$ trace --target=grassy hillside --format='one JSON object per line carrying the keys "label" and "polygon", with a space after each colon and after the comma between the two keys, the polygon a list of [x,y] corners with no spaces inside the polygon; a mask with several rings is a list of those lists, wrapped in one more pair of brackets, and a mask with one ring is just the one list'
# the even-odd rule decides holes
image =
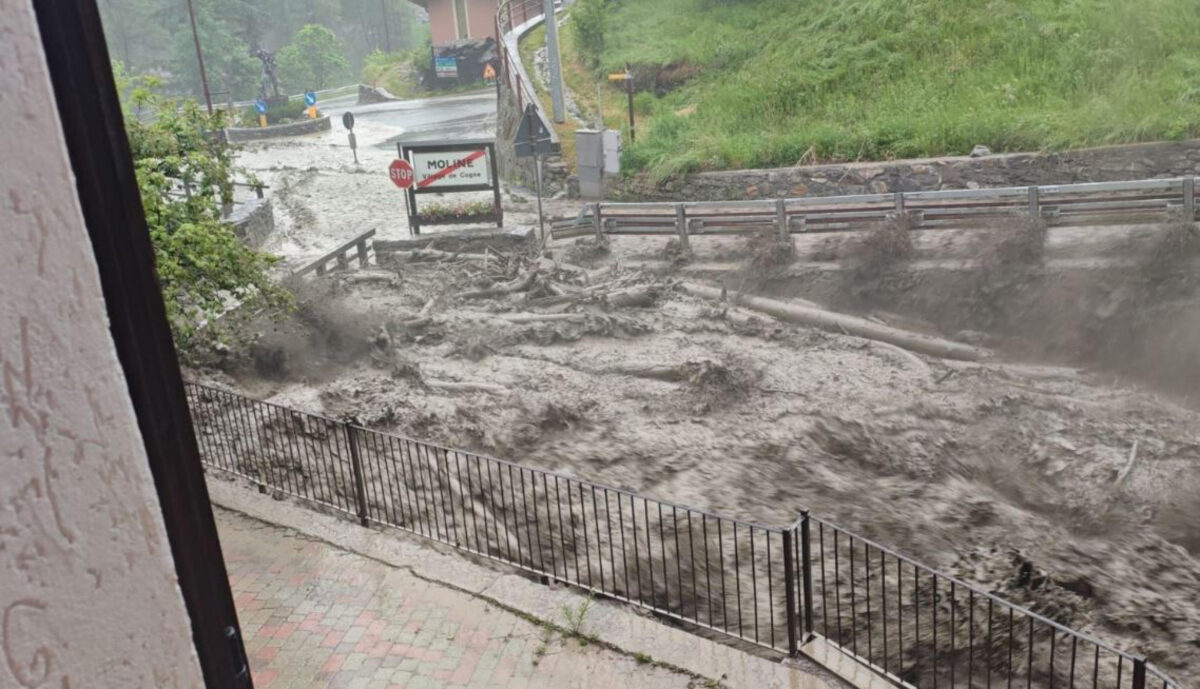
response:
{"label": "grassy hillside", "polygon": [[[1200,2],[1193,0],[748,0],[579,0],[572,15],[589,5],[605,5],[602,52],[590,55],[581,47],[592,41],[564,40],[566,56],[598,76],[632,64],[646,93],[637,100],[649,115],[634,146],[627,148],[627,164],[660,177],[691,170],[790,165],[802,161],[877,159],[967,153],[978,143],[999,151],[1036,150],[1200,135]],[[606,116],[618,102],[606,95]],[[594,80],[585,99],[594,102]]]}

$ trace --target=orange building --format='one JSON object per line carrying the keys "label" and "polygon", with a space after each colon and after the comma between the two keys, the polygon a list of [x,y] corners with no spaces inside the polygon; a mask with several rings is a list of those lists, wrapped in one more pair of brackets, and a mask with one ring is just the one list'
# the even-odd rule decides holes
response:
{"label": "orange building", "polygon": [[497,8],[497,0],[412,0],[418,5],[427,10],[429,16],[432,42],[435,46],[463,39],[480,39],[495,36],[494,19]]}

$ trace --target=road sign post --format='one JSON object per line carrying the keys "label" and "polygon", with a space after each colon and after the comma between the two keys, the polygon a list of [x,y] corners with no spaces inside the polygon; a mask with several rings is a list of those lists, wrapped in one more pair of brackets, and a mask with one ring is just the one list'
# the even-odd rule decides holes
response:
{"label": "road sign post", "polygon": [[356,137],[353,131],[354,121],[355,123],[354,115],[349,111],[343,112],[342,122],[344,126],[348,131],[348,141],[354,157],[355,164],[359,165],[356,148]]}
{"label": "road sign post", "polygon": [[307,107],[309,119],[317,119],[317,111],[316,107],[317,98],[316,94],[312,89],[305,92],[304,96]]}
{"label": "road sign post", "polygon": [[535,157],[535,185],[538,202],[539,230],[540,238],[545,241],[544,219],[542,205],[541,172],[541,156],[553,153],[553,148],[550,133],[542,121],[535,104],[531,103],[525,107],[520,125],[514,141],[515,157]]}
{"label": "road sign post", "polygon": [[[495,222],[498,227],[503,227],[503,214],[500,204],[499,183],[494,141],[489,140],[450,142],[426,142],[396,145],[400,158],[388,169],[393,181],[406,192],[406,205],[411,233],[419,236],[422,225],[451,224],[472,224],[482,222]],[[453,192],[493,191],[493,205],[489,212],[443,217],[423,216],[417,199],[421,194]],[[396,168],[403,170],[407,167],[408,180],[397,179]],[[401,181],[406,181],[406,186],[401,186]]]}
{"label": "road sign post", "polygon": [[256,109],[259,114],[259,119],[260,127],[265,128],[267,125],[267,119],[266,114],[268,110],[268,105],[266,101],[262,99],[258,99],[255,104]]}
{"label": "road sign post", "polygon": [[630,135],[630,142],[633,143],[636,139],[636,131],[634,111],[633,77],[628,65],[624,73],[615,73],[608,76],[609,81],[624,81],[626,86],[628,105],[628,111]]}

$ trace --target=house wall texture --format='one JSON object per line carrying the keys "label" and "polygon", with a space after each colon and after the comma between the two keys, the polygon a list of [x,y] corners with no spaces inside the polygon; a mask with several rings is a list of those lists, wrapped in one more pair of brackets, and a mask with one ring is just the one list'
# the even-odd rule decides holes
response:
{"label": "house wall texture", "polygon": [[[450,42],[458,39],[454,0],[430,0],[428,6],[431,30],[431,40],[434,45]],[[469,38],[481,39],[495,34],[494,20],[497,7],[497,0],[466,0]]]}
{"label": "house wall texture", "polygon": [[0,161],[0,229],[5,241],[0,257],[0,687],[61,689],[67,687],[201,687],[202,679],[193,644],[190,622],[178,585],[158,500],[124,379],[111,339],[98,273],[81,214],[38,31],[30,0],[0,0]]}

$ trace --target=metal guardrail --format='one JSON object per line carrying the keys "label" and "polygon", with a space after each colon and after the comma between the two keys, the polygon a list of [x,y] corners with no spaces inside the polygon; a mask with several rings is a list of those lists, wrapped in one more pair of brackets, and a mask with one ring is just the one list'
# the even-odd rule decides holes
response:
{"label": "metal guardrail", "polygon": [[353,248],[360,267],[366,267],[369,262],[369,255],[372,248],[370,243],[377,230],[372,229],[352,239],[310,263],[292,273],[292,277],[299,277],[314,271],[319,275],[324,275],[327,271],[327,266],[330,261],[336,261],[336,269],[347,269],[351,259],[348,255]]}
{"label": "metal guardrail", "polygon": [[1173,211],[1192,221],[1196,219],[1195,178],[1181,178],[964,190],[948,190],[744,201],[669,203],[593,203],[585,206],[577,217],[551,221],[552,236],[557,239],[591,235],[675,235],[685,244],[690,236],[776,232],[782,238],[797,234],[863,229],[897,215],[907,215],[913,229],[962,228],[992,224],[998,218],[1033,217],[1054,225],[1075,225],[1164,220]]}
{"label": "metal guardrail", "polygon": [[264,491],[277,491],[356,518],[362,525],[387,525],[554,580],[568,583],[722,635],[790,655],[822,643],[898,684],[917,688],[1003,686],[1134,689],[1182,687],[1137,655],[1127,653],[963,581],[937,571],[805,511],[791,526],[775,527],[713,515],[702,510],[465,451],[453,449],[259,401],[189,381],[186,391],[204,462],[208,467],[252,480]]}
{"label": "metal guardrail", "polygon": [[518,111],[524,112],[526,104],[534,104],[546,130],[551,133],[552,145],[558,144],[558,136],[551,119],[547,114],[526,74],[521,62],[519,51],[511,49],[506,38],[508,34],[532,21],[544,19],[544,0],[503,0],[498,6],[495,21],[496,38],[501,65],[501,73],[497,88],[506,87],[512,90],[517,99]]}

